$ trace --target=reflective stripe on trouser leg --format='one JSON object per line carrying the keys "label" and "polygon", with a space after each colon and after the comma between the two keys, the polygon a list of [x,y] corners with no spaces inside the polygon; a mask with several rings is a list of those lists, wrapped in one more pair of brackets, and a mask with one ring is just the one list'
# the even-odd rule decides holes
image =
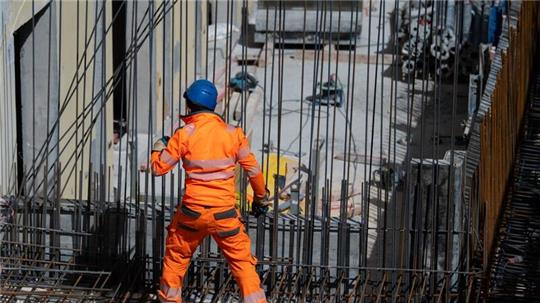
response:
{"label": "reflective stripe on trouser leg", "polygon": [[246,303],[257,303],[266,302],[266,299],[264,291],[261,288],[260,290],[252,293],[244,297],[243,302]]}
{"label": "reflective stripe on trouser leg", "polygon": [[[266,302],[266,300],[260,286],[260,279],[255,269],[256,259],[252,256],[249,236],[244,232],[244,227],[237,217],[232,219],[220,220],[220,226],[225,229],[212,234],[213,237],[222,251],[228,262],[231,271],[240,288],[244,301],[249,296],[258,292],[258,294],[251,298],[258,300],[249,302]],[[234,230],[240,227],[240,232],[234,234],[226,237],[220,237],[219,232],[227,231]]]}
{"label": "reflective stripe on trouser leg", "polygon": [[160,302],[173,303],[181,303],[182,301],[181,291],[181,287],[177,288],[173,287],[170,287],[163,282],[162,282],[160,286],[159,297]]}
{"label": "reflective stripe on trouser leg", "polygon": [[[195,232],[182,229],[177,229],[174,223],[170,227],[167,237],[165,253],[162,272],[161,285],[166,285],[170,289],[177,289],[181,291],[184,276],[189,266],[190,258],[205,235],[205,233],[200,231]],[[159,291],[160,298],[164,302],[181,302],[181,297],[177,299],[167,297],[167,292]]]}

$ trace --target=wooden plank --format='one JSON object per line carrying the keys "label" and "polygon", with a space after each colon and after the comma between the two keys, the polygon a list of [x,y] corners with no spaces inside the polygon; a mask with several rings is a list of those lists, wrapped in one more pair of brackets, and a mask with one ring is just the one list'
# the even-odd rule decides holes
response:
{"label": "wooden plank", "polygon": [[342,161],[349,160],[349,156],[351,162],[359,163],[364,164],[370,164],[371,160],[371,164],[377,166],[381,166],[387,164],[387,159],[383,155],[382,159],[381,157],[372,155],[372,156],[361,154],[351,153],[350,155],[343,153],[339,153],[334,156],[334,159],[340,160]]}

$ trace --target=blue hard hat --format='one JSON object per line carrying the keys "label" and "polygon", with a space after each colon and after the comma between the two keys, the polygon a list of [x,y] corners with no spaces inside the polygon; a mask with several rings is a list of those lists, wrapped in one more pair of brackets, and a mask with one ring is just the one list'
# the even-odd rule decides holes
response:
{"label": "blue hard hat", "polygon": [[214,84],[209,81],[204,79],[200,79],[191,84],[189,88],[184,92],[183,97],[190,101],[192,103],[201,106],[210,110],[214,110],[216,106],[217,102],[217,97],[218,93],[216,88]]}

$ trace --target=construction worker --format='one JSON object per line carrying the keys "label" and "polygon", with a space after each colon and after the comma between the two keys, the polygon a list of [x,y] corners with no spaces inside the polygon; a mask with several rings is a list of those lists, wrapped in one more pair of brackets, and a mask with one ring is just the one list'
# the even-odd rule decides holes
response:
{"label": "construction worker", "polygon": [[265,294],[260,285],[260,280],[255,268],[257,260],[251,253],[250,239],[245,230],[238,211],[235,207],[236,200],[235,187],[235,167],[238,162],[246,172],[254,192],[252,207],[252,214],[258,216],[266,213],[268,209],[267,194],[263,176],[255,157],[250,151],[248,142],[242,129],[226,124],[218,114],[214,113],[217,97],[217,88],[208,80],[196,80],[183,95],[186,100],[189,111],[188,115],[181,117],[185,125],[175,131],[171,138],[165,137],[161,138],[154,143],[151,158],[151,166],[153,174],[159,176],[166,174],[181,160],[186,174],[186,187],[182,202],[169,226],[160,289],[158,293],[161,302],[181,302],[183,278],[188,268],[192,255],[204,237],[209,235],[214,238],[228,262],[232,273],[239,286],[245,303],[253,303],[266,302]]}

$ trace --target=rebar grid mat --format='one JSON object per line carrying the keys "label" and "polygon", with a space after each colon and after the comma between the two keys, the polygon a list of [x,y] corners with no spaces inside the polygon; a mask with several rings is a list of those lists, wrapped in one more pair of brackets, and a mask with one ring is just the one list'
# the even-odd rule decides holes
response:
{"label": "rebar grid mat", "polygon": [[[277,262],[273,266],[282,268],[276,276],[272,277],[270,269],[272,262],[263,263],[268,269],[261,271],[263,285],[268,286],[274,302],[417,302],[458,302],[474,300],[473,283],[482,273],[438,272],[432,272],[396,269],[337,268],[312,266],[312,267],[289,265]],[[200,303],[218,297],[224,302],[236,302],[239,298],[238,289],[231,277],[223,274],[222,269],[217,265],[221,260],[215,259],[216,266],[208,267],[203,267],[201,262],[195,262],[193,269],[193,278],[185,288],[185,297]],[[352,278],[347,278],[349,271],[359,272]],[[214,262],[208,259],[202,262]]]}
{"label": "rebar grid mat", "polygon": [[[72,234],[58,230],[37,229],[26,226],[16,226],[9,224],[3,224],[1,228],[0,233],[9,233],[21,236],[21,241],[12,241],[6,238],[1,241],[0,268],[0,302],[67,302],[80,301],[84,299],[93,300],[102,300],[104,294],[112,291],[106,286],[111,274],[98,268],[92,269],[76,261],[75,257],[80,251],[66,247],[48,245],[49,241],[45,241],[44,237],[48,237],[50,232],[56,232],[64,236]],[[31,236],[37,234],[44,238],[36,243],[22,241],[23,236]]]}

